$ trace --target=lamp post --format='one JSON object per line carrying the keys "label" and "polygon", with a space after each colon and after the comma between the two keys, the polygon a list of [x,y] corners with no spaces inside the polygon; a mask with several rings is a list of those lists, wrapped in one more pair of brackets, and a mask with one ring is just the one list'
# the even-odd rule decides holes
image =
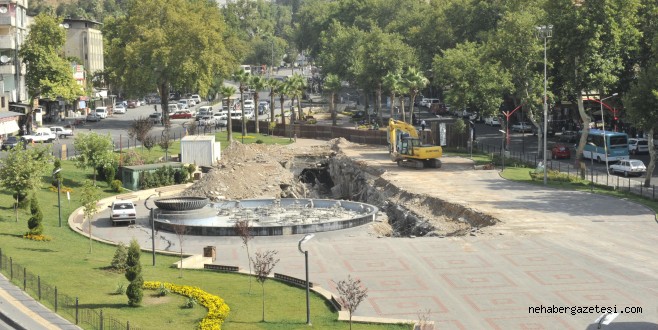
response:
{"label": "lamp post", "polygon": [[506,131],[502,130],[500,130],[498,131],[502,133],[501,146],[501,152],[502,164],[502,168],[501,172],[504,171],[505,157],[505,145]]}
{"label": "lamp post", "polygon": [[604,147],[606,166],[606,174],[609,175],[608,160],[607,139],[605,133],[605,123],[604,114],[603,101],[616,96],[619,94],[617,93],[613,93],[612,95],[605,98],[600,99],[600,107],[602,122],[602,128],[604,139]]}
{"label": "lamp post", "polygon": [[61,172],[61,168],[56,168],[52,173],[53,177],[58,180],[57,181],[57,185],[58,201],[58,209],[59,227],[63,226],[62,225],[61,208],[61,181],[58,174]]}
{"label": "lamp post", "polygon": [[548,118],[547,111],[548,113],[547,98],[547,41],[548,38],[552,37],[552,31],[553,25],[544,25],[536,27],[539,37],[544,39],[544,91],[543,114],[543,128],[542,132],[543,136],[543,151],[542,149],[544,167],[543,172],[543,180],[545,186],[547,183],[547,133],[547,122]]}
{"label": "lamp post", "polygon": [[155,250],[154,229],[154,212],[153,207],[149,207],[147,204],[148,200],[153,197],[157,195],[156,194],[152,194],[146,198],[144,202],[144,206],[149,210],[149,218],[151,226],[152,249],[152,265],[155,266],[156,264]]}
{"label": "lamp post", "polygon": [[309,278],[308,255],[308,250],[302,250],[302,244],[313,238],[316,235],[312,234],[306,234],[298,243],[298,248],[301,253],[305,255],[305,265],[306,287],[306,309],[307,325],[311,325],[310,314],[309,286]]}
{"label": "lamp post", "polygon": [[[593,179],[594,181],[593,169],[594,171],[593,164],[593,152],[590,152],[590,165],[591,179],[590,188],[590,192],[593,192],[593,188],[594,184]],[[590,142],[587,144],[593,147],[597,147],[596,146],[594,143]]]}

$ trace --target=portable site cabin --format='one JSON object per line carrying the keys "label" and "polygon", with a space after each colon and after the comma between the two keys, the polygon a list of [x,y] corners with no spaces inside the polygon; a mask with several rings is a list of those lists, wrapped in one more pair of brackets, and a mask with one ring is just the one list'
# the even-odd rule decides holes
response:
{"label": "portable site cabin", "polygon": [[181,141],[181,162],[185,164],[194,164],[198,166],[214,166],[221,158],[220,143],[215,141],[215,136],[204,136],[190,135],[185,137]]}
{"label": "portable site cabin", "polygon": [[161,163],[140,165],[128,166],[121,167],[121,180],[124,188],[129,189],[134,191],[139,189],[140,175],[145,172],[152,173],[159,169],[163,167],[171,166],[174,170],[182,168],[182,164],[177,162],[169,162],[165,163]]}

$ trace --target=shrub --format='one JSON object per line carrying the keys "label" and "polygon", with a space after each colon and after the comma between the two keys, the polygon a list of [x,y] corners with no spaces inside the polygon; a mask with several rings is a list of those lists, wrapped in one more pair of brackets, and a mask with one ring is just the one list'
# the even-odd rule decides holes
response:
{"label": "shrub", "polygon": [[126,151],[123,155],[123,165],[125,166],[144,165],[144,160],[142,156],[140,154],[133,150],[128,150],[130,151]]}
{"label": "shrub", "polygon": [[254,142],[257,144],[262,144],[265,142],[263,140],[259,139]]}
{"label": "shrub", "polygon": [[192,308],[197,305],[197,301],[194,298],[188,297],[186,301],[183,306],[183,308]]}
{"label": "shrub", "polygon": [[32,197],[30,207],[31,216],[28,221],[29,235],[41,235],[43,232],[43,224],[42,226],[43,215],[39,206],[37,197]]}
{"label": "shrub", "polygon": [[114,293],[114,294],[118,295],[122,295],[125,294],[126,291],[124,283],[117,283]]}
{"label": "shrub", "polygon": [[187,181],[188,179],[188,173],[186,169],[176,169],[174,172],[174,182],[177,184],[181,184]]}
{"label": "shrub", "polygon": [[165,284],[161,284],[158,290],[158,296],[162,297],[167,295],[169,292],[169,290],[163,285]]}
{"label": "shrub", "polygon": [[109,184],[107,185],[111,185],[115,179],[116,174],[116,170],[114,166],[109,166],[104,168],[105,182]]}
{"label": "shrub", "polygon": [[121,272],[126,271],[127,249],[125,245],[126,244],[121,243],[120,242],[115,251],[110,267],[115,270]]}
{"label": "shrub", "polygon": [[117,192],[121,192],[122,188],[123,188],[121,180],[113,180],[110,185],[112,190],[113,191],[119,193]]}

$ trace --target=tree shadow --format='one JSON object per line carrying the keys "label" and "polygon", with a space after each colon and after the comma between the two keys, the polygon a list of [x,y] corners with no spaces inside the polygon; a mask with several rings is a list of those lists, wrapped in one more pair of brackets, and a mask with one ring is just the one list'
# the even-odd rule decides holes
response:
{"label": "tree shadow", "polygon": [[0,233],[0,236],[5,236],[17,238],[23,238],[23,235],[21,234],[16,234],[4,233]]}
{"label": "tree shadow", "polygon": [[[58,251],[50,249],[40,248],[17,248],[19,249],[28,251],[39,252],[58,252]],[[20,237],[22,237],[21,235]]]}

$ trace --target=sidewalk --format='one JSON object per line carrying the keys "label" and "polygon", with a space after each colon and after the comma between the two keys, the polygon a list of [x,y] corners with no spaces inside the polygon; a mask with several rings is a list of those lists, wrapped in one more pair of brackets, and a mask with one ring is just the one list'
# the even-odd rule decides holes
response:
{"label": "sidewalk", "polygon": [[0,319],[11,326],[16,329],[38,330],[43,329],[81,329],[81,328],[64,319],[29,296],[19,288],[10,282],[4,275],[0,274]]}

